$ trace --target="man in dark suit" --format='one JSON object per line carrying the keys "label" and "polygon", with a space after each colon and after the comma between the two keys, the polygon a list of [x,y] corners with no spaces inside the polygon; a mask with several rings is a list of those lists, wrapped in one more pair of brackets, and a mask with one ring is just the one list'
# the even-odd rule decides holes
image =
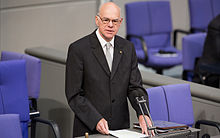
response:
{"label": "man in dark suit", "polygon": [[[68,51],[68,55],[66,65],[66,96],[69,104],[75,115],[73,133],[74,137],[84,135],[86,131],[90,134],[100,133],[105,134],[109,134],[109,130],[124,129],[130,127],[129,114],[127,99],[128,97],[134,109],[136,110],[139,121],[142,128],[142,133],[146,133],[148,136],[147,128],[135,98],[143,95],[148,102],[148,98],[147,94],[142,86],[142,81],[133,44],[126,40],[116,35],[123,19],[120,16],[120,8],[112,2],[109,2],[104,4],[100,7],[99,12],[95,19],[98,29],[91,34],[71,44]],[[151,127],[151,122],[147,115],[146,116],[148,123]]]}

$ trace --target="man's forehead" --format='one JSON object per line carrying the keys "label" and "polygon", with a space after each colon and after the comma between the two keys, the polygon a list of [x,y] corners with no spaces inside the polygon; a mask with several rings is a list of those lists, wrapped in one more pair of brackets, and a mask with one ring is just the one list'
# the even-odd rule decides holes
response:
{"label": "man's forehead", "polygon": [[117,11],[105,10],[102,12],[100,12],[100,16],[107,18],[116,19],[120,18],[120,13]]}

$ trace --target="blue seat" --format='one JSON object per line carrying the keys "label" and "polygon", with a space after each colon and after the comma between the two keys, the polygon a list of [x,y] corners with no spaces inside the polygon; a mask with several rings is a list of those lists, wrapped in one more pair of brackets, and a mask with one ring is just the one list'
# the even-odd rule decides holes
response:
{"label": "blue seat", "polygon": [[169,120],[172,122],[180,123],[181,124],[185,124],[189,126],[192,126],[194,123],[194,119],[192,101],[191,96],[190,85],[188,84],[177,84],[173,85],[169,85],[161,86],[164,90],[166,97],[167,104],[169,116]]}
{"label": "blue seat", "polygon": [[[36,124],[37,123],[41,123],[49,125],[52,129],[56,138],[60,138],[59,130],[57,125],[55,122],[51,121],[44,120],[39,118],[30,118],[29,112],[30,114],[29,105],[28,94],[26,72],[26,60],[21,59],[19,60],[15,60],[1,61],[0,64],[0,81],[1,87],[0,91],[1,99],[0,103],[2,103],[2,107],[1,105],[0,108],[1,114],[18,114],[20,115],[20,119],[22,131],[23,138],[28,138],[28,125],[31,120],[35,126]],[[31,136],[33,138],[35,137],[35,127],[31,127]]]}
{"label": "blue seat", "polygon": [[21,128],[20,123],[19,115],[17,114],[0,114],[0,134],[1,138],[22,138]]}
{"label": "blue seat", "polygon": [[151,115],[153,120],[158,120],[174,122],[176,123],[185,124],[191,127],[194,123],[193,111],[192,102],[189,84],[175,84],[173,85],[169,85],[154,87],[146,89],[148,94],[149,100],[149,106]]}
{"label": "blue seat", "polygon": [[183,72],[182,77],[183,79],[188,81],[192,81],[192,80],[194,73],[194,68],[196,61],[196,59],[202,56],[203,49],[206,36],[206,33],[195,33],[197,34],[192,34],[184,36],[182,39],[182,43],[183,61]]}
{"label": "blue seat", "polygon": [[2,107],[2,114],[19,114],[20,118],[20,122],[22,131],[23,138],[28,138],[28,125],[30,117],[29,116],[29,111],[27,91],[26,76],[25,61],[23,60],[14,60],[9,62],[7,61],[1,61],[0,64],[0,84],[1,88],[0,91],[1,99],[0,99],[3,106]]}
{"label": "blue seat", "polygon": [[[173,122],[180,124],[184,124],[190,126],[191,128],[194,124],[194,118],[192,101],[190,89],[190,85],[185,83],[186,84],[173,84],[160,86],[149,88],[146,89],[146,90],[148,94],[149,102],[149,108],[151,116],[153,121],[158,120]],[[200,120],[196,121],[195,126],[195,127],[200,129],[200,125],[204,125],[216,127],[219,131],[220,133],[220,123],[208,120]]]}
{"label": "blue seat", "polygon": [[[127,35],[127,39],[133,42],[139,62],[145,66],[151,67],[157,71],[157,73],[162,74],[162,70],[178,65],[182,63],[182,53],[178,50],[173,47],[170,42],[172,29],[172,22],[170,10],[170,5],[169,1],[146,1],[142,2],[135,2],[129,3],[125,5],[126,11]],[[175,56],[165,56],[165,54],[159,54],[158,51],[173,52]]]}
{"label": "blue seat", "polygon": [[207,32],[208,26],[208,25],[212,19],[214,19],[219,13],[220,15],[220,1],[218,0],[188,0],[189,7],[190,23],[190,30],[186,30],[176,29],[174,32],[174,37],[173,41],[174,46],[176,46],[177,34],[177,33],[181,33],[188,34],[202,32]]}
{"label": "blue seat", "polygon": [[37,58],[26,54],[17,53],[17,52],[6,51],[2,51],[1,54],[1,61],[11,60],[15,60],[24,59],[26,62],[26,71],[27,81],[28,93],[28,97],[31,99],[38,99],[40,91],[40,87],[41,69],[41,63],[40,59]]}
{"label": "blue seat", "polygon": [[214,16],[213,17],[212,6],[212,0],[189,0],[188,3],[189,1],[190,18],[191,33],[192,32],[196,32],[207,31],[208,24]]}
{"label": "blue seat", "polygon": [[190,18],[190,22],[191,28],[190,28],[192,33],[196,32],[207,31],[208,25],[212,19],[216,17],[219,13],[220,15],[220,1],[218,0],[189,0],[188,3],[189,1]]}
{"label": "blue seat", "polygon": [[[40,91],[40,87],[41,69],[41,63],[40,59],[37,58],[26,54],[17,53],[17,52],[6,51],[2,51],[1,54],[1,61],[14,60],[20,60],[22,59],[26,61],[26,71],[27,83],[28,93],[30,112],[30,118],[39,117],[40,115],[40,113],[37,108],[37,100],[39,97]],[[34,136],[32,135],[35,135],[36,123],[35,121],[31,121],[32,132],[31,134],[33,138]]]}

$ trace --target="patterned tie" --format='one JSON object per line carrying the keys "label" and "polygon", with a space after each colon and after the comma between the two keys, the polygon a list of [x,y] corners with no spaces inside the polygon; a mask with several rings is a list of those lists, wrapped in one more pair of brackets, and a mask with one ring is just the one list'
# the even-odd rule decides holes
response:
{"label": "patterned tie", "polygon": [[111,44],[112,43],[107,42],[109,43],[106,43],[105,47],[106,45],[106,57],[109,67],[109,68],[111,72],[112,64],[112,57],[110,52]]}

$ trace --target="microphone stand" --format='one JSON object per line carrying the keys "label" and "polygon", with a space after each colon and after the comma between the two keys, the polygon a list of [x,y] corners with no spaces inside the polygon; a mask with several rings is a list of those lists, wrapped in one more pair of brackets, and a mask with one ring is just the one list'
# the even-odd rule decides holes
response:
{"label": "microphone stand", "polygon": [[[144,96],[140,97],[136,97],[137,102],[141,111],[143,117],[147,126],[147,130],[150,136],[152,137],[152,131],[151,133],[152,130],[156,133],[154,134],[158,134],[156,130],[156,127],[155,127],[152,119],[150,113],[146,104],[146,99],[145,101]],[[152,124],[151,128],[147,122],[147,120],[143,111],[143,109],[141,105],[141,103],[143,103],[146,109],[148,115]]]}

